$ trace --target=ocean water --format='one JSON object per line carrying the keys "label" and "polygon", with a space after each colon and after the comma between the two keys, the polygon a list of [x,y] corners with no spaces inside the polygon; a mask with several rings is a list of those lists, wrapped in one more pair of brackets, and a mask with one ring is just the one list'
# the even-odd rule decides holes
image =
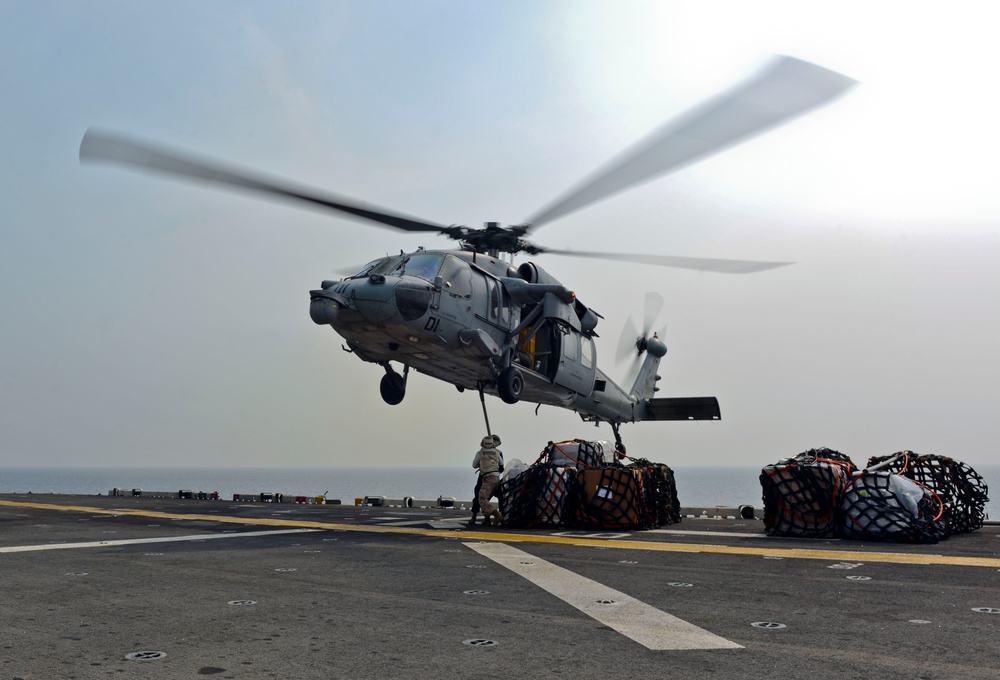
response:
{"label": "ocean water", "polygon": [[[286,495],[325,496],[347,503],[364,496],[431,498],[443,497],[464,500],[471,499],[477,473],[471,468],[394,468],[192,468],[16,468],[0,469],[0,493],[40,493],[105,494],[114,488],[166,491],[217,491],[222,499],[231,499],[234,494],[258,494],[262,492],[278,492]],[[760,506],[759,468],[675,468],[679,498],[684,506],[704,506],[749,504]]]}
{"label": "ocean water", "polygon": [[[395,468],[10,468],[0,469],[0,493],[23,493],[106,494],[113,488],[171,491],[187,490],[208,492],[217,491],[223,500],[230,500],[234,494],[282,493],[288,496],[326,496],[352,505],[355,498],[366,496],[407,497],[432,500],[440,497],[470,500],[477,475],[472,468]],[[674,467],[680,503],[684,507],[752,505],[762,507],[759,467]],[[978,466],[976,470],[994,490],[986,509],[989,517],[1000,518],[1000,466]]]}
{"label": "ocean water", "polygon": [[120,468],[0,469],[0,492],[107,494],[113,488],[171,491],[184,490],[218,492],[221,498],[228,500],[235,494],[283,493],[287,496],[325,496],[351,504],[356,497],[371,496],[430,498],[441,496],[459,499],[470,498],[475,481],[474,469],[436,468],[393,468],[389,469],[369,468]]}

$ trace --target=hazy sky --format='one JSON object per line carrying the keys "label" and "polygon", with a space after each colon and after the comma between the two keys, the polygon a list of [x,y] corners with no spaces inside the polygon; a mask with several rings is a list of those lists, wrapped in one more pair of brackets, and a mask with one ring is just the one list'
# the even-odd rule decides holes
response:
{"label": "hazy sky", "polygon": [[[77,162],[80,139],[90,125],[141,136],[441,223],[517,223],[666,120],[755,71],[771,54],[789,54],[840,71],[861,84],[832,105],[733,150],[544,226],[532,238],[548,247],[797,262],[748,277],[547,256],[535,260],[601,314],[598,364],[626,386],[628,365],[614,365],[615,347],[628,313],[639,315],[646,290],[662,293],[666,344],[660,396],[718,396],[724,420],[716,423],[642,423],[622,428],[630,452],[673,465],[761,465],[818,445],[839,449],[858,461],[903,449],[954,456],[975,465],[995,462],[1000,433],[997,344],[1000,326],[1000,191],[997,187],[1000,51],[993,3],[504,1],[182,2],[0,0],[0,465],[467,466],[485,428],[477,396],[419,374],[411,375],[405,401],[391,408],[378,395],[382,370],[341,351],[341,337],[309,320],[309,289],[386,252],[452,245],[433,235],[409,235],[257,198]],[[508,457],[533,461],[548,439],[612,437],[567,411],[488,398],[489,417]]]}

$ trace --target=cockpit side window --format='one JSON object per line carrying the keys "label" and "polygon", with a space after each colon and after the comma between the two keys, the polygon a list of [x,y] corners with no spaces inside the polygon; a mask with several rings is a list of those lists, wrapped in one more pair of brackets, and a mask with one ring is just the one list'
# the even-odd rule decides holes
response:
{"label": "cockpit side window", "polygon": [[489,318],[495,322],[498,318],[500,306],[500,294],[499,285],[494,279],[487,277],[487,283],[489,298]]}
{"label": "cockpit side window", "polygon": [[581,337],[581,363],[584,368],[591,368],[593,365],[593,360],[594,350],[592,337]]}
{"label": "cockpit side window", "polygon": [[451,294],[466,297],[470,297],[472,292],[472,276],[471,269],[468,263],[454,256],[446,256],[442,267],[440,273],[443,279],[444,288]]}
{"label": "cockpit side window", "polygon": [[579,335],[571,330],[568,332],[564,332],[563,343],[563,355],[566,360],[575,362],[578,360],[580,348],[580,335]]}
{"label": "cockpit side window", "polygon": [[510,328],[512,325],[512,321],[514,313],[510,297],[506,289],[501,288],[502,297],[501,312],[501,322],[504,327]]}

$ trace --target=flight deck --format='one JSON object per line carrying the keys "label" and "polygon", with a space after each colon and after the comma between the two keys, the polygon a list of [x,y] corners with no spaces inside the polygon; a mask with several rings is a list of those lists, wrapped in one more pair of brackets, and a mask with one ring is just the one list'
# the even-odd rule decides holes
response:
{"label": "flight deck", "polygon": [[995,678],[1000,659],[1000,527],[991,525],[929,545],[767,537],[760,519],[692,518],[654,530],[619,532],[469,527],[467,511],[456,509],[242,502],[134,497],[0,494],[0,557],[4,579],[0,678],[191,677],[210,674],[223,678],[382,678],[615,677],[740,678]]}

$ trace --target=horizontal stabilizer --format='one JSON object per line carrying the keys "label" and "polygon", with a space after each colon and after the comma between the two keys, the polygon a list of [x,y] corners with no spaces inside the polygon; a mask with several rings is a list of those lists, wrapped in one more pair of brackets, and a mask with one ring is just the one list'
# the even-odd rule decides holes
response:
{"label": "horizontal stabilizer", "polygon": [[648,401],[645,408],[644,420],[668,421],[687,420],[717,420],[722,419],[717,397],[690,397],[688,398],[655,398]]}

